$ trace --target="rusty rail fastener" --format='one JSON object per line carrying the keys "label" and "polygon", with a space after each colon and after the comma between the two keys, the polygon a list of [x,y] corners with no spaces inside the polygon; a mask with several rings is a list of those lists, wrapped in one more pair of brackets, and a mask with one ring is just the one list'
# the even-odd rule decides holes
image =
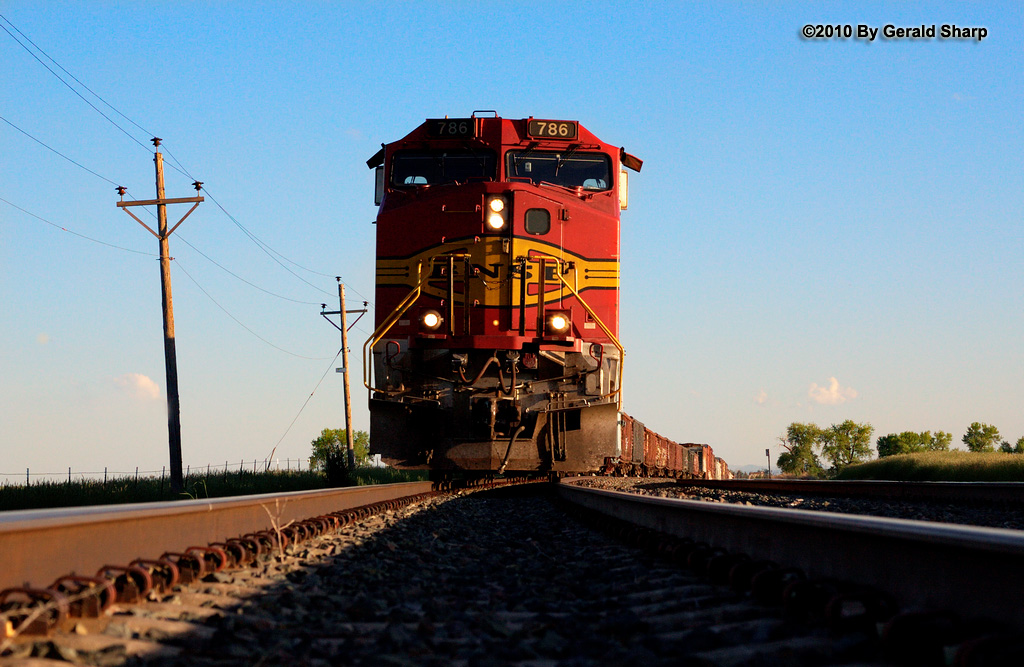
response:
{"label": "rusty rail fastener", "polygon": [[150,575],[153,587],[157,592],[162,594],[171,590],[179,582],[180,576],[179,570],[176,564],[170,560],[166,559],[153,560],[149,559],[135,559],[128,566],[137,566],[146,569]]}
{"label": "rusty rail fastener", "polygon": [[116,603],[117,595],[116,588],[110,579],[103,577],[92,577],[73,575],[67,575],[57,579],[47,588],[63,595],[67,598],[69,606],[68,613],[69,617],[80,617],[97,618]]}
{"label": "rusty rail fastener", "polygon": [[[17,588],[8,588],[0,592],[0,613],[14,634],[37,635],[48,635],[62,621],[68,617],[69,605],[67,598],[59,592],[49,589]],[[8,627],[1,628],[3,636],[8,634]]]}
{"label": "rusty rail fastener", "polygon": [[98,570],[96,576],[111,580],[113,585],[117,592],[117,601],[130,603],[139,601],[147,595],[153,588],[153,581],[151,575],[145,568],[135,565],[126,566],[110,565],[105,565]]}
{"label": "rusty rail fastener", "polygon": [[207,573],[205,569],[205,560],[193,554],[177,552],[166,552],[159,557],[161,561],[165,560],[174,564],[178,570],[179,576],[179,582],[183,585],[187,585],[202,578]]}
{"label": "rusty rail fastener", "polygon": [[204,547],[200,546],[191,546],[186,549],[185,553],[192,555],[200,554],[204,563],[204,575],[224,570],[228,563],[228,555],[221,549],[217,547],[211,546]]}

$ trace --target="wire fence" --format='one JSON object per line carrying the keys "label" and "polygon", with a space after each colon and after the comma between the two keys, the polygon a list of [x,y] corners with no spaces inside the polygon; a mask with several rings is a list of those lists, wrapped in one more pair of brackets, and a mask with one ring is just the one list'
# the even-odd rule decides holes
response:
{"label": "wire fence", "polygon": [[[106,482],[112,479],[124,478],[145,479],[163,479],[169,476],[167,468],[143,470],[137,467],[133,470],[112,470],[105,466],[102,471],[78,471],[69,466],[66,472],[33,472],[29,467],[23,472],[0,472],[0,479],[4,486],[39,483],[67,482],[93,480]],[[295,459],[278,459],[269,459],[248,461],[243,459],[237,464],[227,461],[223,464],[208,464],[204,466],[186,466],[183,472],[185,477],[196,475],[210,475],[247,472],[296,472],[309,471],[309,460],[301,458]]]}

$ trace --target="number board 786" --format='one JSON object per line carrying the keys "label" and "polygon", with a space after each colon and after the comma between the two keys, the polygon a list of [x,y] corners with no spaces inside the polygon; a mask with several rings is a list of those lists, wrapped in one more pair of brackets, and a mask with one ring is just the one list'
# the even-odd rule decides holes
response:
{"label": "number board 786", "polygon": [[531,138],[565,140],[567,141],[576,140],[578,136],[578,122],[574,121],[547,120],[537,119],[529,119],[527,129],[527,136]]}

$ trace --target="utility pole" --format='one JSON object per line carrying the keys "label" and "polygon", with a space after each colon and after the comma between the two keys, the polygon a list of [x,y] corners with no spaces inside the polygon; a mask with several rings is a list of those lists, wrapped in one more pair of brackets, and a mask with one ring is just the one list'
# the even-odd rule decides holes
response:
{"label": "utility pole", "polygon": [[[197,194],[201,189],[202,183],[196,180],[193,184],[197,197],[165,199],[163,157],[159,149],[161,138],[152,138],[156,150],[154,158],[156,175],[156,199],[127,202],[123,200],[126,189],[119,186],[117,190],[122,199],[116,204],[159,239],[166,383],[167,388],[168,424],[170,462],[170,482],[172,491],[179,494],[184,488],[182,469],[179,397],[177,377],[175,338],[171,284],[169,247],[168,238],[177,228],[205,199]],[[158,233],[153,230],[130,211],[127,207],[157,205]],[[193,203],[192,208],[168,231],[166,204]]]}
{"label": "utility pole", "polygon": [[[339,293],[339,311],[325,311],[326,304],[322,304],[322,315],[341,331],[342,357],[342,368],[337,369],[343,376],[346,439],[347,451],[347,463],[349,471],[355,468],[354,448],[354,436],[351,426],[351,406],[349,372],[349,351],[347,343],[347,334],[348,330],[346,313],[360,313],[360,318],[366,311],[367,302],[364,301],[364,308],[360,310],[345,311],[345,288],[340,276],[336,277]],[[340,314],[340,326],[334,324],[326,315]]]}

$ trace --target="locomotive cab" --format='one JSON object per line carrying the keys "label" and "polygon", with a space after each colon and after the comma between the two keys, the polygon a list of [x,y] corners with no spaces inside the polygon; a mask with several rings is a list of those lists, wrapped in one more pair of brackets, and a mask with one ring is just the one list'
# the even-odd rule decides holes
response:
{"label": "locomotive cab", "polygon": [[624,350],[618,340],[619,212],[628,201],[624,166],[639,171],[641,161],[601,141],[577,122],[474,115],[470,118],[428,120],[400,141],[385,145],[367,164],[375,170],[377,215],[376,329],[364,346],[364,382],[370,394],[371,450],[396,467],[489,472],[523,471],[572,472],[595,471],[618,454],[618,418]]}

